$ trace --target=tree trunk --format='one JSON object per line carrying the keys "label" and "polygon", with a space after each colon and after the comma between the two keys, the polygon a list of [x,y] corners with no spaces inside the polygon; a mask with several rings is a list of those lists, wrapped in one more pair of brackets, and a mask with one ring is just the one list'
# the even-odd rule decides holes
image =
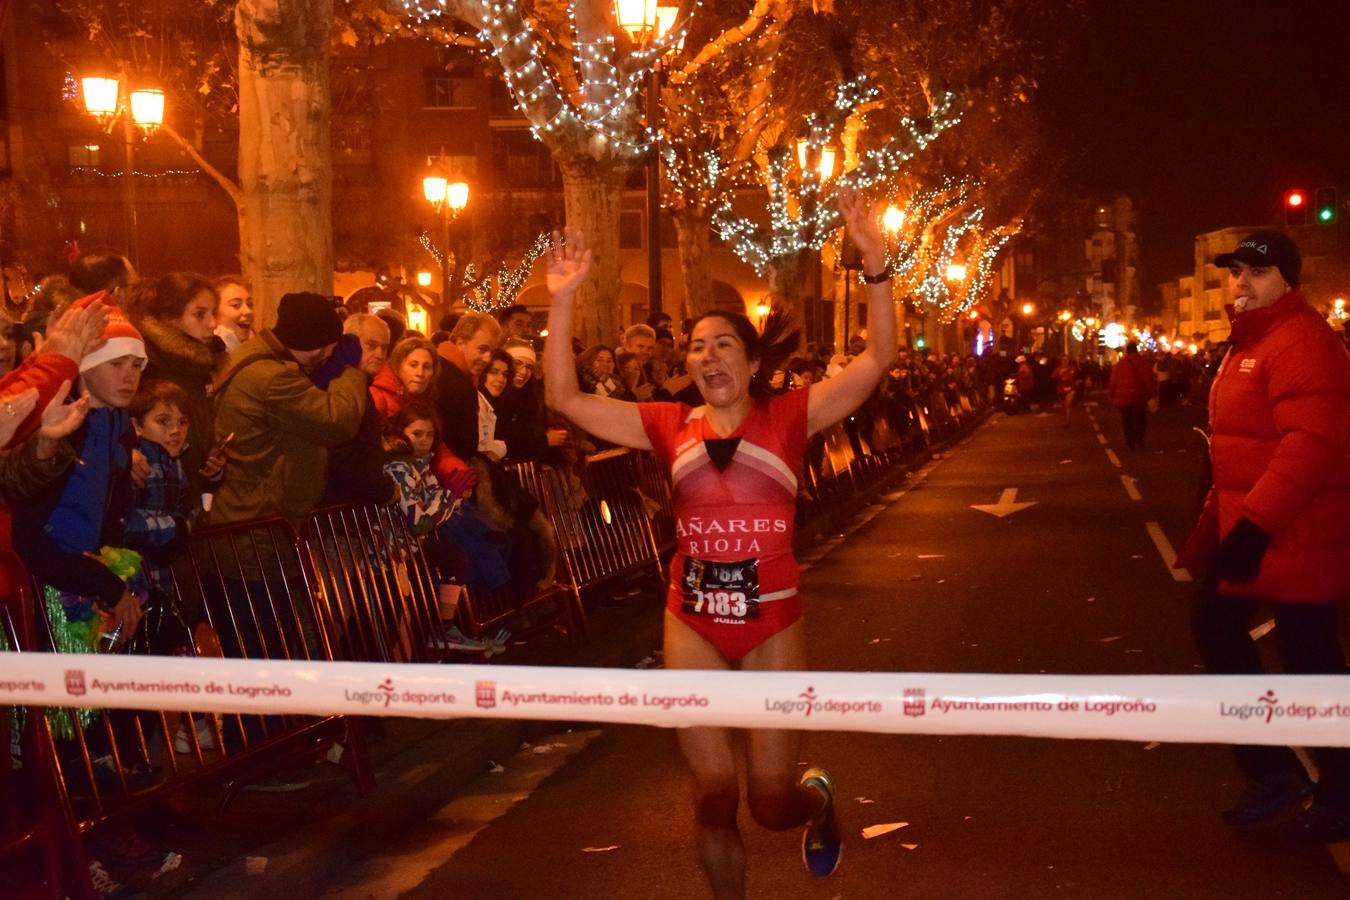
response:
{"label": "tree trunk", "polygon": [[[685,291],[684,317],[695,318],[713,309],[715,305],[707,258],[710,244],[710,217],[693,210],[683,209],[674,217],[677,233],[682,278]],[[681,317],[675,314],[677,324]]]}
{"label": "tree trunk", "polygon": [[331,212],[332,170],[329,130],[329,35],[332,22],[332,0],[239,0],[235,13],[240,49],[238,85],[240,122],[239,175],[243,201],[240,212],[241,263],[245,277],[251,281],[260,325],[268,328],[275,322],[277,302],[284,293],[307,290],[330,296],[333,283],[332,217]]}
{"label": "tree trunk", "polygon": [[627,172],[623,170],[596,171],[594,166],[584,160],[561,164],[564,187],[565,210],[568,227],[583,230],[594,258],[590,274],[576,295],[581,309],[581,338],[588,346],[596,343],[615,344],[620,326],[619,291],[621,284],[619,226],[620,203]]}
{"label": "tree trunk", "polygon": [[771,303],[788,311],[796,322],[804,322],[804,298],[808,277],[811,270],[809,263],[809,254],[816,251],[802,250],[790,255],[781,256],[773,259],[769,272]]}

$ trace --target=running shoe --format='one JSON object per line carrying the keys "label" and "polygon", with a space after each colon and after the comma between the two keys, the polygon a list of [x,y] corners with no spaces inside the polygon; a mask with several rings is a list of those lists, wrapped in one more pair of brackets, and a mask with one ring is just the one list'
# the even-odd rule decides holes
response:
{"label": "running shoe", "polygon": [[836,818],[834,797],[835,791],[832,778],[824,768],[814,767],[803,773],[800,784],[820,792],[825,800],[823,807],[810,821],[804,830],[802,840],[802,853],[804,865],[810,874],[822,878],[831,875],[838,867],[842,854],[842,839]]}
{"label": "running shoe", "polygon": [[455,625],[447,625],[441,635],[433,636],[427,640],[429,648],[435,650],[445,650],[482,653],[489,648],[486,641],[472,639],[465,635]]}

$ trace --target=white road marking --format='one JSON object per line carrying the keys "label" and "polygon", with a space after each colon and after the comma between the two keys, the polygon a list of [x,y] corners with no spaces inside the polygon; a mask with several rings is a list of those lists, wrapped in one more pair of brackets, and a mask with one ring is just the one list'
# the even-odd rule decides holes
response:
{"label": "white road marking", "polygon": [[1105,435],[1099,432],[1098,432],[1096,436],[1097,440],[1101,446],[1105,447],[1108,446],[1108,441]]}
{"label": "white road marking", "polygon": [[531,749],[523,750],[507,761],[503,774],[482,776],[429,818],[424,827],[427,834],[436,836],[434,840],[417,839],[416,828],[410,839],[399,842],[408,850],[394,850],[359,860],[341,875],[339,882],[325,892],[324,897],[357,899],[397,897],[417,887],[433,872],[471,842],[475,836],[529,795],[543,780],[566,764],[573,756],[601,734],[599,729],[551,736],[556,752],[540,754]]}
{"label": "white road marking", "polygon": [[1275,629],[1275,622],[1272,618],[1250,630],[1249,634],[1251,639],[1255,641],[1260,639]]}
{"label": "white road marking", "polygon": [[1105,451],[1108,460],[1117,468],[1122,468],[1122,462],[1114,450],[1108,447]]}
{"label": "white road marking", "polygon": [[1172,568],[1176,558],[1176,554],[1165,534],[1158,523],[1150,521],[1145,523],[1146,529],[1161,557],[1171,577],[1178,582],[1191,582],[1192,578],[1188,570]]}
{"label": "white road marking", "polygon": [[1127,494],[1132,501],[1140,501],[1143,499],[1135,484],[1135,479],[1128,475],[1122,474],[1120,477],[1125,490]]}
{"label": "white road marking", "polygon": [[986,504],[972,505],[971,508],[994,515],[1000,519],[1034,505],[1039,501],[1025,501],[1020,503],[1016,501],[1018,488],[1012,487],[1003,489],[996,504]]}

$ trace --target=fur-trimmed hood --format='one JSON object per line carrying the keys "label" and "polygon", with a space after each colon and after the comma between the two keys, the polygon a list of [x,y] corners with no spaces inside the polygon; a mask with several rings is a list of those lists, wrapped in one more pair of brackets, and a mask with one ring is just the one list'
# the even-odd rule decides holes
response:
{"label": "fur-trimmed hood", "polygon": [[226,357],[218,337],[213,337],[210,343],[204,343],[189,336],[174,323],[153,317],[143,317],[135,322],[145,339],[152,377],[164,378],[181,384],[186,380],[208,384]]}

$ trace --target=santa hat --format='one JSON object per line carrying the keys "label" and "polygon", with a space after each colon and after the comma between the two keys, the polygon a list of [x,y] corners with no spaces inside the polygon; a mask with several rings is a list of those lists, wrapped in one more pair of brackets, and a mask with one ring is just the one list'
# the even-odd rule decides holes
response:
{"label": "santa hat", "polygon": [[73,306],[82,307],[101,300],[108,313],[108,320],[101,335],[103,343],[85,354],[80,361],[80,372],[85,372],[103,363],[125,356],[133,356],[143,360],[147,358],[144,340],[140,332],[127,318],[119,306],[114,303],[107,291],[101,291],[75,301]]}

